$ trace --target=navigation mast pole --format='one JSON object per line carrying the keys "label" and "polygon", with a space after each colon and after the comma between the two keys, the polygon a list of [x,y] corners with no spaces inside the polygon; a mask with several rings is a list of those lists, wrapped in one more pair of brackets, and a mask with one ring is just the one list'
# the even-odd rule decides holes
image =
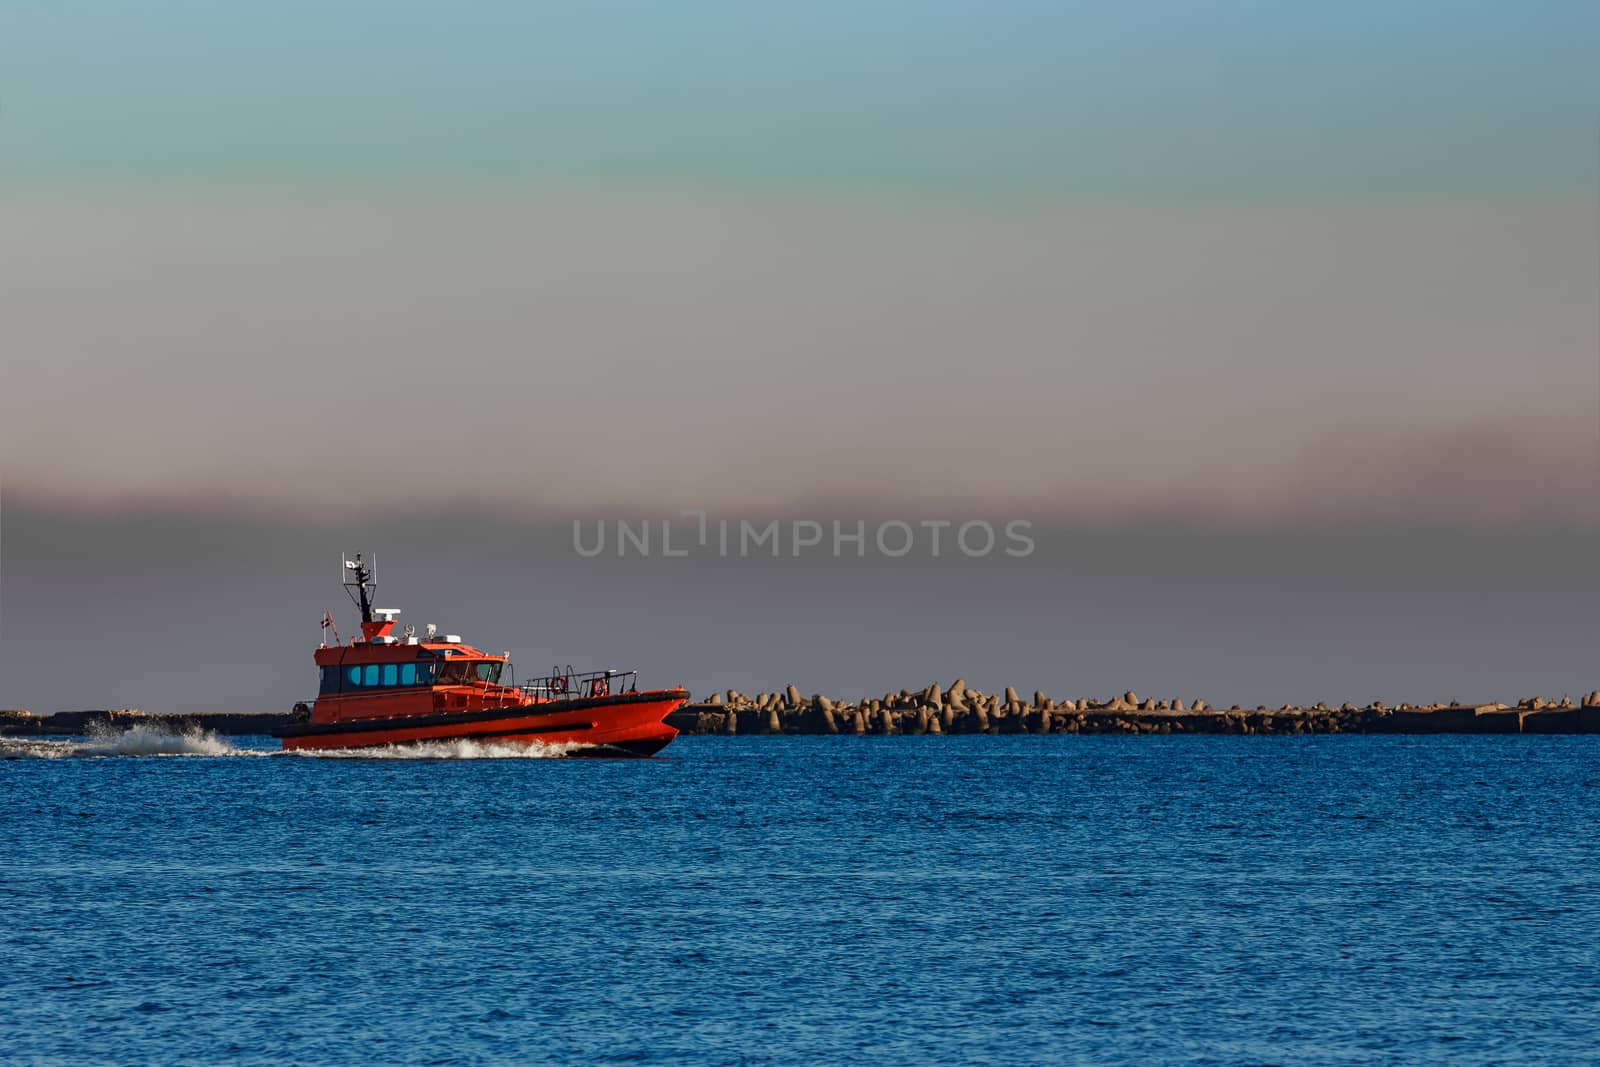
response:
{"label": "navigation mast pole", "polygon": [[375,557],[370,568],[363,560],[362,553],[358,552],[353,559],[343,558],[343,567],[346,572],[353,572],[344,576],[343,585],[351,598],[358,606],[363,624],[373,622],[372,595],[376,589],[375,572]]}

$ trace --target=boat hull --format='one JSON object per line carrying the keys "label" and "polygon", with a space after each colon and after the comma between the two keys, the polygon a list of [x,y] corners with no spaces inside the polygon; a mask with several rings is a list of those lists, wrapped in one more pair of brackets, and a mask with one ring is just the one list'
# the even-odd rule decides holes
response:
{"label": "boat hull", "polygon": [[662,720],[689,698],[682,689],[530,703],[480,711],[396,716],[293,724],[276,731],[285,751],[344,750],[459,740],[498,744],[576,745],[570,755],[636,757],[653,755],[675,738],[677,731]]}

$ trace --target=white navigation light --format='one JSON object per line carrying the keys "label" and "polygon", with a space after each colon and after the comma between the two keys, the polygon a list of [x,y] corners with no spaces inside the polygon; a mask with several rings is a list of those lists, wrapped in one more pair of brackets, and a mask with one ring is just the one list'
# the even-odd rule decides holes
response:
{"label": "white navigation light", "polygon": [[344,567],[349,570],[353,570],[357,569],[359,565],[358,562],[347,559],[344,562]]}
{"label": "white navigation light", "polygon": [[428,639],[434,638],[438,631],[437,625],[429,622],[426,626],[426,635]]}

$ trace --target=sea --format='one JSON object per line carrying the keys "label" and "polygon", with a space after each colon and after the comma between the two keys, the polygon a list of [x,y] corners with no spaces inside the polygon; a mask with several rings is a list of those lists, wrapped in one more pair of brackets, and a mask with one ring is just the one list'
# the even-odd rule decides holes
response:
{"label": "sea", "polygon": [[331,756],[281,755],[270,741],[142,731],[92,738],[0,742],[0,1062],[27,1063],[1263,1064],[1595,1062],[1600,1045],[1600,737],[1196,736],[686,737],[650,760],[567,760],[558,752],[460,744]]}

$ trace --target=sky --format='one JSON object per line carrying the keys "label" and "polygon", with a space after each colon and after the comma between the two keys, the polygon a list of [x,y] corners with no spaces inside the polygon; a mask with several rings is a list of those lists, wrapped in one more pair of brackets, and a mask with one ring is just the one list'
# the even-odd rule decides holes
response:
{"label": "sky", "polygon": [[[284,689],[276,675],[234,688],[220,637],[205,636],[208,667],[183,684],[108,667],[70,682],[58,640],[88,594],[146,604],[153,575],[185,611],[210,602],[211,580],[184,567],[196,544],[265,530],[287,545],[263,591],[288,589],[338,550],[408,544],[447,517],[477,560],[461,574],[483,589],[510,566],[621,596],[637,573],[579,560],[559,535],[572,520],[666,518],[690,508],[735,518],[1025,518],[1051,550],[969,590],[974,607],[862,642],[816,628],[728,661],[740,624],[699,616],[668,662],[701,687],[815,663],[816,687],[924,685],[951,647],[973,647],[974,666],[1115,688],[1141,670],[1293,699],[1350,675],[1417,690],[1449,680],[1458,663],[1372,665],[1338,629],[1311,652],[1278,625],[1294,582],[1335,582],[1339,617],[1373,606],[1402,634],[1433,624],[1407,580],[1476,604],[1569,602],[1594,588],[1583,545],[1600,521],[1600,18],[1593,4],[1360,3],[632,3],[58,4],[0,3],[0,704],[266,706]],[[1237,623],[1237,643],[1198,659],[1175,634],[1120,630],[1089,667],[1042,651],[1067,603],[1062,566],[1112,603],[1165,592]],[[1555,613],[1541,630],[1463,630],[1453,648],[1496,649],[1479,689],[1584,684],[1599,623]],[[768,567],[682,572],[652,561],[658,601],[804,599],[832,582]],[[881,561],[839,569],[825,616],[921,603]],[[571,614],[573,643],[605,644],[605,611]],[[158,638],[134,634],[105,663],[148,664]],[[1152,548],[1131,568],[1105,539]],[[994,624],[1006,616],[1032,619],[1025,638]],[[92,546],[65,563],[52,545]]]}

